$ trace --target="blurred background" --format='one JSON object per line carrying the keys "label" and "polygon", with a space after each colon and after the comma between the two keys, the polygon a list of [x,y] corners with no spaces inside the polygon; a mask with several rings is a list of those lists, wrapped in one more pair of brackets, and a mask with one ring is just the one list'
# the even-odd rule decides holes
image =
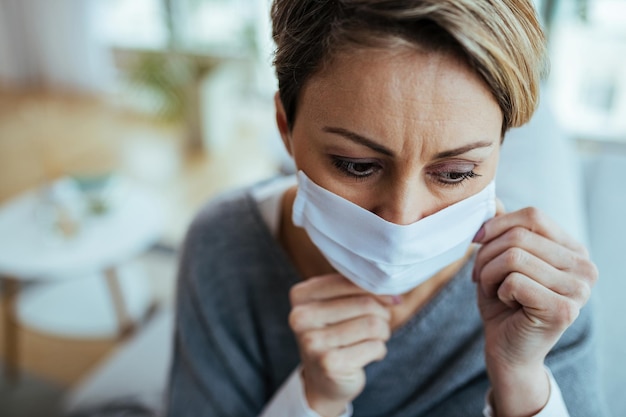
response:
{"label": "blurred background", "polygon": [[[160,404],[169,360],[174,286],[178,253],[188,223],[203,202],[222,191],[255,182],[290,170],[274,122],[273,95],[277,86],[271,66],[273,46],[270,36],[269,0],[0,0],[0,275],[1,279],[0,360],[0,416],[8,417],[77,415],[106,403],[110,410],[132,404],[136,415],[150,415]],[[573,175],[584,195],[586,239],[603,278],[596,294],[601,353],[621,358],[626,350],[626,330],[620,322],[626,310],[621,300],[626,287],[624,269],[619,262],[626,253],[626,185],[623,179],[626,168],[626,0],[548,0],[536,1],[549,37],[551,74],[544,87],[544,101],[548,102],[560,130],[567,136],[580,160],[582,179]],[[615,416],[626,416],[626,401],[620,391],[626,380],[625,363],[601,359],[603,387]]]}

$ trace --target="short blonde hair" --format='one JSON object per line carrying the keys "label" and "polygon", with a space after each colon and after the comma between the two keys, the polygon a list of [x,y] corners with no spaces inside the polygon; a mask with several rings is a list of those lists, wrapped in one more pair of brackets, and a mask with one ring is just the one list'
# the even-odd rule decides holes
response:
{"label": "short blonde hair", "polygon": [[298,99],[303,86],[309,78],[329,64],[337,53],[347,48],[362,47],[392,47],[398,41],[403,44],[430,51],[451,52],[461,57],[487,84],[503,113],[503,135],[510,127],[518,127],[529,121],[538,104],[541,78],[547,73],[545,39],[531,0],[275,0],[272,7],[273,37],[277,46],[274,62],[279,84],[279,94],[286,111],[288,125],[292,128],[297,112]]}

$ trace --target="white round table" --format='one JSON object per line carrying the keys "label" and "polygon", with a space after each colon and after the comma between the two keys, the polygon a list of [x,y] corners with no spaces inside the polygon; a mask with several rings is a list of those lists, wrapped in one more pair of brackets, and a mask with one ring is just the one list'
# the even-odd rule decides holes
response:
{"label": "white round table", "polygon": [[[31,191],[15,198],[0,207],[0,273],[4,286],[2,294],[5,320],[5,341],[8,363],[6,368],[8,376],[17,376],[18,348],[16,323],[20,322],[39,331],[70,337],[100,338],[127,334],[151,303],[147,282],[139,269],[119,267],[146,250],[158,240],[163,226],[163,207],[159,198],[141,187],[117,178],[110,187],[107,209],[98,214],[86,210],[84,195],[73,180],[64,178],[52,183],[49,188]],[[53,226],[60,214],[78,219],[66,231],[71,235],[67,236]],[[20,291],[25,282],[36,283]]]}
{"label": "white round table", "polygon": [[[113,187],[110,209],[102,214],[80,215],[79,229],[72,237],[62,238],[59,233],[52,231],[46,220],[51,209],[40,191],[29,192],[10,201],[0,208],[0,273],[24,280],[56,280],[70,278],[82,272],[89,272],[103,270],[135,256],[154,243],[161,232],[162,220],[162,206],[158,198],[141,187],[119,180]],[[70,194],[78,192],[70,179],[62,179],[52,185],[67,201],[67,205],[79,206],[76,200],[79,196]],[[82,211],[82,208],[70,207],[67,211]]]}

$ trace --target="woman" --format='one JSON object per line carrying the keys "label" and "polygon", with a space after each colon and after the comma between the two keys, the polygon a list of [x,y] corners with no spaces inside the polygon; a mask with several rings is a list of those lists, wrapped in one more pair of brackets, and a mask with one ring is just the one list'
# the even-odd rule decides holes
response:
{"label": "woman", "polygon": [[500,147],[507,129],[527,123],[536,108],[544,55],[544,40],[530,0],[275,0],[272,10],[279,92],[276,96],[277,125],[298,170],[297,179],[273,181],[222,198],[206,207],[190,228],[181,262],[175,356],[170,385],[169,408],[171,416],[446,416],[599,416],[599,406],[585,380],[592,372],[588,311],[579,316],[598,274],[585,249],[533,207],[509,213],[496,206],[494,182]]}

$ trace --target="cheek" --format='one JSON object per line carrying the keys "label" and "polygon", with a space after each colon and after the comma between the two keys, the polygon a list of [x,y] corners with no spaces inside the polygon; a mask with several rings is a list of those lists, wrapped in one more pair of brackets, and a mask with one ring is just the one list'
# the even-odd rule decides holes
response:
{"label": "cheek", "polygon": [[321,151],[314,146],[314,142],[303,136],[295,137],[292,143],[292,156],[297,170],[301,170],[314,182],[319,185],[332,191],[336,191],[333,188],[333,181],[330,159]]}
{"label": "cheek", "polygon": [[296,125],[292,131],[291,138],[291,142],[292,156],[297,168],[303,170],[311,164],[315,156],[311,145],[312,141],[307,136],[305,131],[297,125]]}
{"label": "cheek", "polygon": [[320,155],[313,150],[310,146],[300,144],[292,147],[293,151],[293,158],[297,169],[305,171],[310,178],[309,172],[313,173],[319,171],[321,163],[322,163]]}

